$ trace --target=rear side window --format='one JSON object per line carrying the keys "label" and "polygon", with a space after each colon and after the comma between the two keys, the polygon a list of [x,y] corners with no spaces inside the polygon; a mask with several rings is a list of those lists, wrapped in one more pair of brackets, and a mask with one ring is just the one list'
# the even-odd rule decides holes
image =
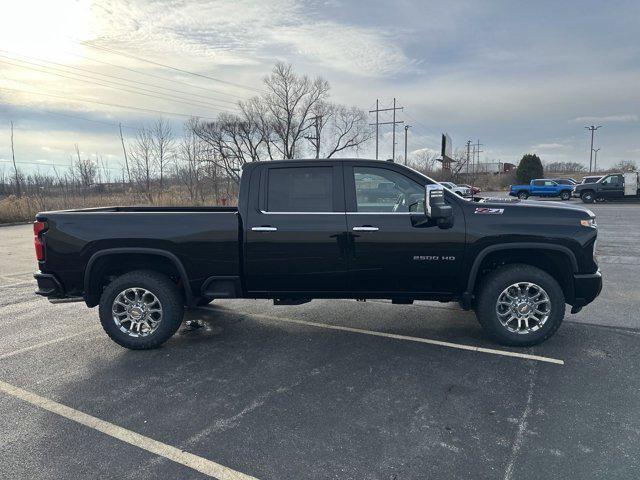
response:
{"label": "rear side window", "polygon": [[536,186],[542,186],[544,185],[544,181],[537,180],[533,182],[533,185]]}
{"label": "rear side window", "polygon": [[333,167],[294,167],[292,168],[270,168],[268,174],[267,197],[267,211],[272,212],[333,212]]}

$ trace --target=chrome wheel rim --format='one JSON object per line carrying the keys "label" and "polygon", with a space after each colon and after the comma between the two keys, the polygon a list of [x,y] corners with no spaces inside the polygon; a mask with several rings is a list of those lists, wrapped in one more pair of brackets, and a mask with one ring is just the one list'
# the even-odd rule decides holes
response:
{"label": "chrome wheel rim", "polygon": [[497,299],[496,306],[496,313],[501,324],[510,332],[520,334],[527,334],[532,333],[540,329],[547,321],[551,313],[551,301],[546,291],[538,285],[530,282],[519,282],[511,285],[504,289]]}
{"label": "chrome wheel rim", "polygon": [[132,337],[145,337],[153,334],[161,323],[163,315],[162,304],[154,294],[145,288],[139,287],[131,287],[120,292],[113,301],[112,308],[113,320],[118,328],[124,333]]}

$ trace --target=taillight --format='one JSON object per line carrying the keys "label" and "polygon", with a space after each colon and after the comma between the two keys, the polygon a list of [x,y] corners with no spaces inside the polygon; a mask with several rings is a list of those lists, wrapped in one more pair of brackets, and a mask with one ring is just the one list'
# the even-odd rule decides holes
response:
{"label": "taillight", "polygon": [[34,244],[36,255],[38,261],[44,261],[44,246],[40,237],[40,233],[47,229],[47,224],[41,221],[37,221],[33,223],[34,239]]}

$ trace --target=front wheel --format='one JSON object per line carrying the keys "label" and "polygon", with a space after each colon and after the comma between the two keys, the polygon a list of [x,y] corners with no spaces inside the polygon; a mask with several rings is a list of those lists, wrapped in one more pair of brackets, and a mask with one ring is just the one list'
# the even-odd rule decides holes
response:
{"label": "front wheel", "polygon": [[571,192],[567,191],[564,191],[560,193],[560,199],[564,201],[570,200],[571,196]]}
{"label": "front wheel", "polygon": [[586,191],[581,194],[581,198],[583,202],[584,203],[593,203],[595,199],[594,193],[591,191]]}
{"label": "front wheel", "polygon": [[477,318],[487,334],[498,343],[511,346],[531,346],[541,343],[553,335],[563,321],[565,310],[565,299],[561,287],[553,277],[541,269],[526,264],[512,264],[500,268],[492,272],[484,278],[478,296],[476,307]]}
{"label": "front wheel", "polygon": [[100,320],[103,328],[110,338],[123,347],[136,350],[157,348],[174,334],[181,324],[184,312],[182,297],[176,285],[166,276],[157,272],[140,270],[126,273],[112,281],[104,290],[101,297],[99,307]]}
{"label": "front wheel", "polygon": [[529,194],[525,191],[520,191],[517,196],[519,199],[526,200],[529,196]]}

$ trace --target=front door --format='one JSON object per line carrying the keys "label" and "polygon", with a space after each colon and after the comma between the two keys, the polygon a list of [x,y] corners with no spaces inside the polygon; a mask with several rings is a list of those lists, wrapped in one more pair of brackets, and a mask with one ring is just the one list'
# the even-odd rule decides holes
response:
{"label": "front door", "polygon": [[346,247],[347,243],[343,185],[341,164],[336,162],[326,163],[314,162],[313,166],[289,162],[263,168],[260,180],[260,197],[256,205],[250,205],[244,230],[246,237],[245,249],[246,287],[249,292],[261,295],[292,292],[321,294],[345,291],[347,278]]}
{"label": "front door", "polygon": [[623,175],[609,175],[600,182],[598,194],[603,197],[608,199],[613,198],[620,198],[624,196],[624,190]]}
{"label": "front door", "polygon": [[[456,290],[456,278],[462,266],[465,241],[465,223],[462,210],[457,203],[466,201],[450,192],[445,192],[445,197],[454,210],[454,223],[452,228],[441,229],[432,221],[425,222],[423,203],[426,179],[410,174],[395,166],[371,166],[356,162],[345,162],[345,184],[347,203],[347,226],[351,239],[349,262],[349,290],[356,292],[369,292],[374,295],[387,296],[410,296],[422,293],[450,293]],[[370,192],[378,189],[379,185],[393,183],[393,189],[385,186],[385,190],[393,191],[395,195],[371,197]]]}

